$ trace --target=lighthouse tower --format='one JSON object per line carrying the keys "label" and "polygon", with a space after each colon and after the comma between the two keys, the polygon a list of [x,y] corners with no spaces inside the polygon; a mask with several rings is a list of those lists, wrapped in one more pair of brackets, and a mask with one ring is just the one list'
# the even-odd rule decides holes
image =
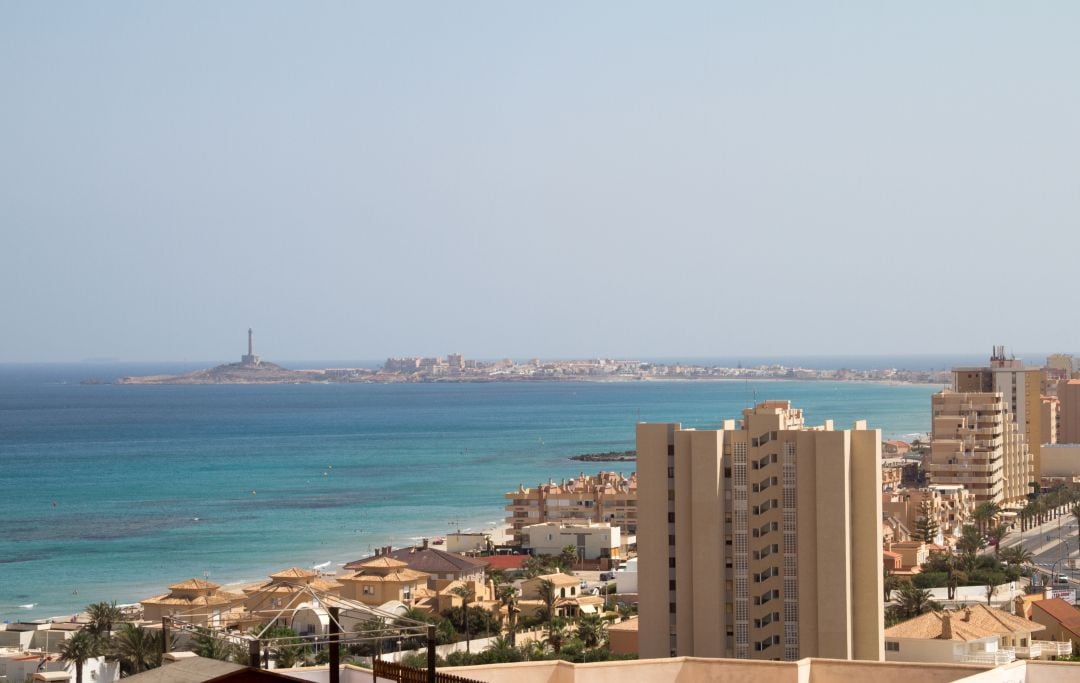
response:
{"label": "lighthouse tower", "polygon": [[252,328],[248,328],[248,352],[246,355],[242,355],[241,360],[241,364],[245,366],[258,366],[261,362],[260,357],[254,354],[253,345],[253,332]]}

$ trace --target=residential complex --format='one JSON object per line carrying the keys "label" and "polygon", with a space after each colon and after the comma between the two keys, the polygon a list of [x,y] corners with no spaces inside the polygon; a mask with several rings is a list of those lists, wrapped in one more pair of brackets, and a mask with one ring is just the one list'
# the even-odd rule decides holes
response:
{"label": "residential complex", "polygon": [[637,531],[637,478],[635,472],[627,476],[614,472],[600,472],[595,475],[581,474],[575,478],[558,482],[550,481],[528,489],[522,485],[517,490],[505,494],[509,534],[514,542],[521,543],[524,538],[523,528],[540,523],[568,521],[604,522],[620,528],[623,534],[634,535]]}
{"label": "residential complex", "polygon": [[[882,493],[883,523],[889,527],[893,539],[898,542],[908,540],[918,527],[919,521],[927,511],[939,529],[940,541],[951,542],[961,535],[962,527],[969,522],[975,506],[974,498],[969,491],[959,484],[934,484],[921,488],[910,488]],[[922,539],[934,543],[936,539]]]}
{"label": "residential complex", "polygon": [[989,393],[996,392],[1002,395],[1007,416],[1013,420],[1032,454],[1033,470],[1036,482],[1041,475],[1040,447],[1043,442],[1041,372],[1039,368],[1025,366],[1020,359],[1006,357],[1004,346],[995,346],[988,367],[959,367],[953,369],[953,389],[959,393]]}
{"label": "residential complex", "polygon": [[974,496],[976,504],[990,502],[1003,506],[1022,507],[1030,490],[1029,483],[1036,481],[1033,460],[1023,436],[1010,416],[1007,400],[1001,392],[956,392],[945,390],[932,396],[932,444],[925,463],[926,472],[934,484],[960,484]]}
{"label": "residential complex", "polygon": [[835,430],[830,420],[818,428],[805,426],[802,412],[785,401],[767,401],[744,411],[741,425],[728,419],[719,430],[684,429],[679,423],[638,424],[640,653],[642,657],[688,656],[796,660],[805,657],[881,660],[883,631],[880,430],[867,428],[861,420],[851,430]]}

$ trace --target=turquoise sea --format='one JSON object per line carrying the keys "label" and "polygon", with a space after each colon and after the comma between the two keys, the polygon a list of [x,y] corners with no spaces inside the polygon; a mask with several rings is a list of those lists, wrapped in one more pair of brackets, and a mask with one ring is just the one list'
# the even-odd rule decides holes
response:
{"label": "turquoise sea", "polygon": [[[504,491],[603,467],[567,460],[572,454],[633,448],[636,421],[677,421],[700,428],[714,427],[724,418],[734,418],[755,399],[791,399],[814,424],[833,418],[839,428],[864,417],[888,439],[928,431],[930,394],[940,387],[812,382],[620,382],[364,385],[182,386],[81,385],[90,372],[77,366],[0,366],[0,621],[72,614],[95,600],[130,602],[162,592],[169,583],[199,575],[223,584],[257,579],[287,566],[345,562],[366,555],[372,547],[501,523]],[[632,463],[611,463],[614,469],[631,471]]]}

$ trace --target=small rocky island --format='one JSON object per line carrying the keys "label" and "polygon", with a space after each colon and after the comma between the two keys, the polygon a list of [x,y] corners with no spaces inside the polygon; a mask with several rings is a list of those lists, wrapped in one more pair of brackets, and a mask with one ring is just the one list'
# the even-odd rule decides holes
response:
{"label": "small rocky island", "polygon": [[253,330],[248,328],[248,354],[242,355],[239,363],[225,364],[180,375],[157,375],[126,377],[116,380],[116,384],[272,384],[313,383],[328,381],[327,372],[320,370],[291,370],[273,363],[265,362],[253,351]]}
{"label": "small rocky island", "polygon": [[587,462],[624,462],[628,461],[632,462],[636,461],[636,450],[630,450],[628,451],[615,451],[600,453],[590,453],[570,456],[571,460]]}

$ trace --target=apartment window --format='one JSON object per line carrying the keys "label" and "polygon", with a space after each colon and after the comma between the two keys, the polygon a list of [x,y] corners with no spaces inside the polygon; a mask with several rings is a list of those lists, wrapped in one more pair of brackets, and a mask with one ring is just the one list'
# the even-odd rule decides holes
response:
{"label": "apartment window", "polygon": [[671,546],[675,545],[675,536],[673,535],[669,535],[668,538],[668,542],[669,546]]}
{"label": "apartment window", "polygon": [[669,590],[676,590],[676,581],[674,580],[669,580]]}
{"label": "apartment window", "polygon": [[676,603],[670,601],[669,606],[669,613],[673,613],[672,614],[676,613]]}
{"label": "apartment window", "polygon": [[674,478],[675,474],[674,471],[674,467],[668,467],[667,470],[667,474],[668,478]]}
{"label": "apartment window", "polygon": [[667,450],[667,455],[674,455],[675,453],[675,447],[672,443],[672,445],[668,445]]}
{"label": "apartment window", "polygon": [[670,557],[669,560],[669,568],[675,568],[676,566],[676,561],[674,557]]}
{"label": "apartment window", "polygon": [[732,476],[732,471],[730,467],[725,467],[723,471],[723,475],[725,479],[726,478],[730,479]]}
{"label": "apartment window", "polygon": [[890,652],[900,652],[900,646],[899,642],[893,641],[885,641],[885,651]]}

